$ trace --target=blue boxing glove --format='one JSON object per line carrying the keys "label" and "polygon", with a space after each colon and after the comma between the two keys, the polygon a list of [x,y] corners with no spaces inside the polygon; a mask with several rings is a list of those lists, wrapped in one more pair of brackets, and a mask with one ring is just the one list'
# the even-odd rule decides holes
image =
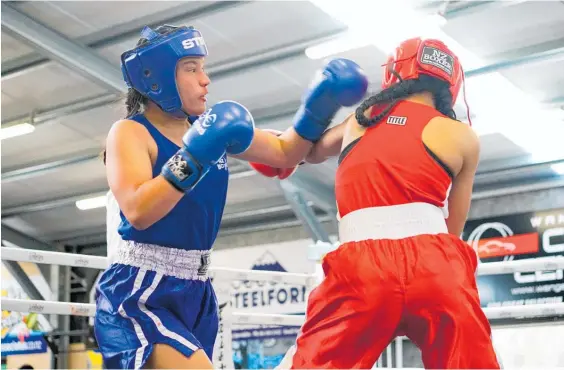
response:
{"label": "blue boxing glove", "polygon": [[341,107],[354,105],[361,101],[365,95],[368,88],[368,79],[363,70],[353,61],[341,58],[337,58],[328,62],[323,70],[319,71],[316,77],[302,98],[302,104],[294,118],[294,130],[305,139],[314,142],[318,140],[329,125],[337,112]]}
{"label": "blue boxing glove", "polygon": [[224,154],[239,154],[245,151],[251,144],[254,134],[254,120],[249,111],[239,103],[231,101],[223,101],[216,104],[194,122],[183,138],[183,147],[172,157],[168,160],[162,168],[161,174],[177,189],[184,192],[189,191],[194,188],[197,184],[207,173],[211,166],[215,165]]}

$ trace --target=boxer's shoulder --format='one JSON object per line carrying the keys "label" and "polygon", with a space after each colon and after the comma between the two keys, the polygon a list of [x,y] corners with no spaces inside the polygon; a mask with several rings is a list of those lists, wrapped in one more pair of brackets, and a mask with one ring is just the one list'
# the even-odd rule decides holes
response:
{"label": "boxer's shoulder", "polygon": [[[449,153],[463,159],[464,162],[473,161],[479,156],[480,150],[480,141],[478,136],[474,130],[467,124],[444,116],[439,116],[430,120],[423,132],[423,140],[428,147],[436,152],[436,154],[443,153]],[[450,168],[455,168],[460,166],[454,166]]]}
{"label": "boxer's shoulder", "polygon": [[137,141],[141,143],[145,142],[146,143],[150,140],[151,136],[149,131],[144,125],[137,121],[130,119],[122,119],[113,123],[109,131],[107,139],[109,141],[115,141],[119,142],[124,141]]}
{"label": "boxer's shoulder", "polygon": [[425,131],[436,133],[442,137],[445,137],[455,141],[464,141],[469,140],[474,141],[478,140],[477,134],[475,132],[469,125],[460,121],[443,116],[436,116],[429,121],[425,127]]}

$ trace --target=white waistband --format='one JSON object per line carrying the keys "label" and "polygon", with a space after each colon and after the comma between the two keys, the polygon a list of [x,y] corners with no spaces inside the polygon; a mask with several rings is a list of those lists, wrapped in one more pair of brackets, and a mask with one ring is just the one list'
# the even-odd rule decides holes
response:
{"label": "white waistband", "polygon": [[365,208],[352,212],[341,218],[339,225],[339,241],[342,243],[375,239],[400,239],[413,236],[425,234],[431,234],[448,233],[444,215],[441,209],[435,206],[425,203],[410,203],[401,205]]}
{"label": "white waistband", "polygon": [[210,261],[211,251],[207,250],[203,251],[199,250],[184,250],[134,242],[135,241],[124,241],[118,244],[117,257],[113,262],[137,267],[186,280],[199,280],[206,281],[208,278],[208,272]]}

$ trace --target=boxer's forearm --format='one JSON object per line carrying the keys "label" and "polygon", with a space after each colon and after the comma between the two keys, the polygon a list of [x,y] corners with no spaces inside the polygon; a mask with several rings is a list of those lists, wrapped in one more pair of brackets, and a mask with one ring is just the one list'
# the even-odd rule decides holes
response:
{"label": "boxer's forearm", "polygon": [[253,140],[249,148],[243,153],[233,157],[252,162],[260,163],[277,168],[288,168],[293,167],[299,164],[311,150],[313,143],[304,139],[296,133],[294,129],[290,128],[278,136],[266,131],[256,129]]}
{"label": "boxer's forearm", "polygon": [[127,192],[127,194],[116,194],[116,198],[119,198],[120,207],[124,215],[134,228],[139,230],[143,230],[149,227],[167,215],[181,199],[184,193],[176,189],[161,175],[140,185],[137,189]]}
{"label": "boxer's forearm", "polygon": [[312,148],[305,158],[306,162],[314,164],[321,163],[332,157],[339,155],[341,150],[344,135],[346,126],[344,122],[326,131],[321,138]]}
{"label": "boxer's forearm", "polygon": [[314,145],[312,142],[301,137],[293,128],[290,128],[278,137],[281,152],[285,162],[283,166],[279,166],[279,168],[287,168],[296,166],[301,163],[312,149]]}

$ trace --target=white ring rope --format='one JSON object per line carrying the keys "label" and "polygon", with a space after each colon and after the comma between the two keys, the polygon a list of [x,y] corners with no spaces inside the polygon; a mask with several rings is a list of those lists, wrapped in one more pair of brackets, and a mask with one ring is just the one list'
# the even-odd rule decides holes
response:
{"label": "white ring rope", "polygon": [[[95,316],[95,304],[75,303],[50,301],[1,298],[2,310],[26,313],[55,314],[60,315],[83,316]],[[247,314],[249,313],[232,312],[231,317],[227,318],[231,324],[254,325],[300,326],[305,322],[305,315],[258,314],[258,313]]]}
{"label": "white ring rope", "polygon": [[[33,300],[25,300],[19,299],[1,298],[2,310],[12,311],[26,313],[37,312],[35,313],[80,316],[95,316],[95,305],[91,304]],[[483,310],[489,320],[494,319],[522,318],[541,317],[564,315],[564,303],[554,303],[550,304],[541,304],[518,306],[496,307],[483,308]],[[262,314],[233,312],[227,320],[232,324],[239,324],[246,325],[250,324],[259,325],[294,326],[301,326],[305,321],[305,315]]]}
{"label": "white ring rope", "polygon": [[[0,251],[2,260],[48,264],[67,266],[101,269],[108,268],[109,260],[105,257],[57,252],[32,250],[22,248],[2,247]],[[316,277],[312,274],[295,273],[264,271],[211,267],[209,276],[224,280],[244,280],[270,282],[276,282],[312,286],[315,282]],[[529,272],[560,269],[564,269],[564,256],[555,256],[553,257],[544,257],[520,260],[482,263],[477,267],[478,275],[491,275],[508,274],[518,272]]]}
{"label": "white ring rope", "polygon": [[[105,269],[109,266],[109,260],[105,257],[95,256],[58,252],[30,250],[30,249],[6,247],[2,247],[0,250],[2,260],[22,262],[31,262],[35,263],[88,268]],[[244,280],[268,282],[275,282],[311,286],[315,283],[315,276],[312,274],[249,270],[228,268],[220,268],[210,267],[210,276],[222,280]]]}
{"label": "white ring rope", "polygon": [[[104,269],[108,266],[108,259],[104,257],[92,256],[58,252],[40,251],[18,248],[2,247],[0,251],[2,260],[60,265]],[[46,314],[89,316],[94,316],[95,308],[94,304],[43,301],[35,300],[22,300],[2,298],[2,309],[20,312],[34,312]],[[315,275],[294,273],[248,270],[225,268],[210,268],[210,276],[223,280],[244,280],[300,284],[312,287],[316,280]],[[478,275],[490,275],[543,270],[564,269],[564,256],[558,256],[512,261],[496,262],[478,265]],[[483,309],[489,319],[533,317],[564,315],[564,303],[532,305],[500,307],[491,307]],[[301,326],[305,319],[302,315],[252,314],[233,312],[230,321],[234,324],[253,324],[291,326]]]}

